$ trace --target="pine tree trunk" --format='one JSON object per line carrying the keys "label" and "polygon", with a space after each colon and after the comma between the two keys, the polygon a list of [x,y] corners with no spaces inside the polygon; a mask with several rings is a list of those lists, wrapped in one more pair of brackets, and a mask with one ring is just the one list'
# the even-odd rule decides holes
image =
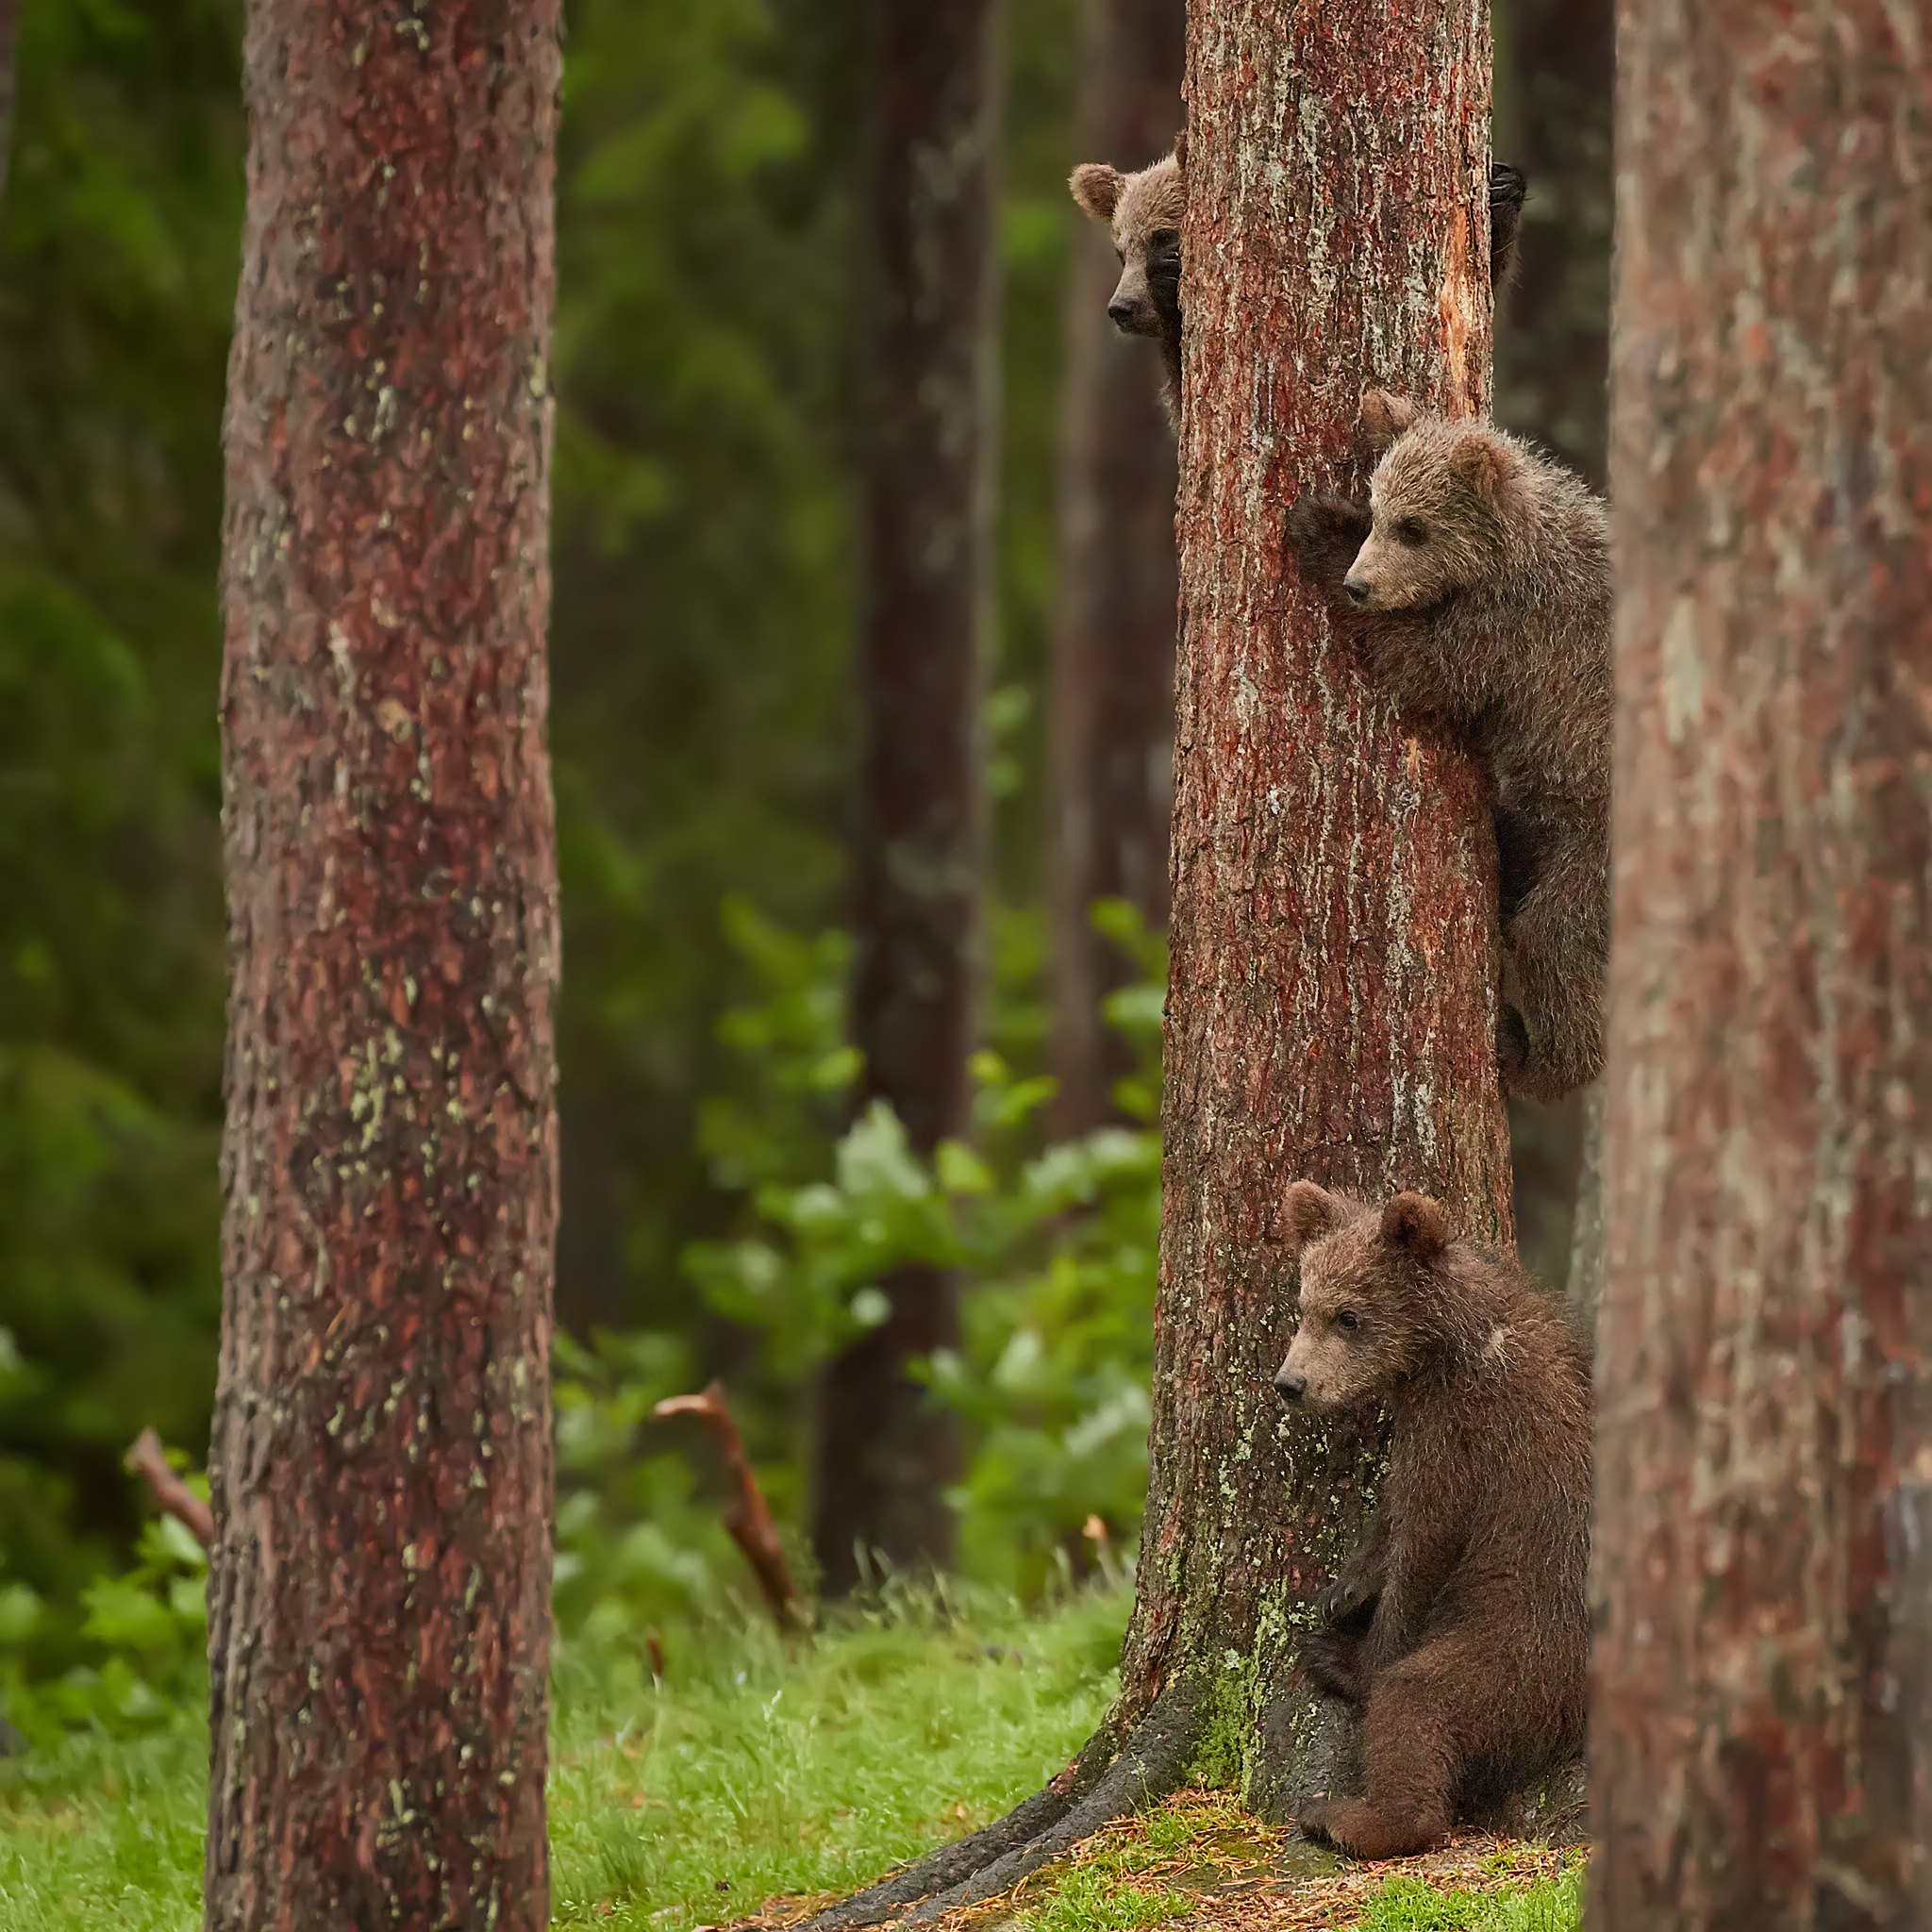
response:
{"label": "pine tree trunk", "polygon": [[[865,599],[859,671],[863,746],[856,861],[854,1033],[866,1060],[862,1099],[890,1101],[920,1151],[967,1131],[976,943],[984,847],[979,738],[981,637],[989,609],[997,277],[994,186],[998,126],[997,0],[879,0],[874,25],[871,170],[866,197]],[[957,1431],[908,1370],[908,1361],[958,1342],[958,1282],[930,1269],[909,1268],[884,1283],[890,1316],[829,1364],[819,1395],[814,1542],[825,1587],[836,1594],[860,1579],[860,1552],[903,1568],[944,1565],[952,1549],[952,1522],[941,1492],[958,1474]]]}
{"label": "pine tree trunk", "polygon": [[[1117,1035],[1104,1025],[1099,1004],[1124,978],[1124,961],[1090,923],[1096,900],[1125,899],[1157,932],[1166,926],[1172,784],[1173,671],[1177,584],[1174,526],[1175,471],[1174,439],[1159,399],[1160,359],[1155,344],[1122,338],[1106,315],[1119,269],[1099,225],[1081,221],[1069,278],[1059,512],[1059,606],[1053,647],[1049,726],[1052,798],[1053,1070],[1059,1081],[1054,1124],[1071,1137],[1112,1119],[1111,1083],[1130,1069]],[[1078,155],[1136,169],[1164,155],[1178,130],[1185,35],[1185,0],[1087,0],[1081,64]]]}
{"label": "pine tree trunk", "polygon": [[1932,39],[1924,8],[1848,0],[1662,0],[1622,10],[1614,425],[1620,696],[1608,1141],[1609,1255],[1602,1335],[1592,1799],[1598,1809],[1591,1921],[1596,1928],[1890,1928],[1932,1924],[1932,1552],[1924,1487],[1932,1465],[1932,1213],[1924,1179],[1932,1117]]}
{"label": "pine tree trunk", "polygon": [[1282,1414],[1270,1383],[1291,1330],[1294,1281],[1279,1215],[1287,1185],[1299,1175],[1368,1195],[1416,1186],[1443,1198],[1479,1240],[1511,1241],[1508,1145],[1494,1058],[1494,851],[1479,771],[1468,756],[1397,717],[1355,671],[1283,556],[1282,514],[1301,488],[1363,484],[1353,452],[1359,391],[1371,381],[1468,416],[1488,407],[1491,323],[1488,285],[1489,23],[1484,0],[1417,0],[1386,16],[1345,0],[1223,0],[1191,8],[1184,299],[1188,324],[1180,512],[1181,586],[1172,964],[1166,1049],[1164,1207],[1150,1484],[1136,1610],[1123,1657],[1124,1720],[1185,1673],[1208,1721],[1202,1762],[1274,1812],[1330,1777],[1340,1721],[1301,1677],[1295,1632],[1362,1523],[1378,1459],[1372,1429]]}
{"label": "pine tree trunk", "polygon": [[536,1928],[548,1923],[544,1820],[551,1506],[549,1359],[556,1181],[552,1004],[557,960],[555,856],[544,725],[553,189],[559,23],[551,0],[456,0],[432,13],[253,0],[248,12],[249,197],[226,428],[225,812],[231,949],[222,1362],[210,1460],[217,1535],[210,1589],[212,1764],[206,1901],[211,1929],[391,1925]]}

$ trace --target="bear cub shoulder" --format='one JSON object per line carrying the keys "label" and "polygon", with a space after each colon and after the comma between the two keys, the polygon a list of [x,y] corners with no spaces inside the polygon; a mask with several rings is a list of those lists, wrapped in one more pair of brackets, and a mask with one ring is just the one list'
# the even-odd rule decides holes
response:
{"label": "bear cub shoulder", "polygon": [[1608,946],[1610,764],[1612,726],[1612,583],[1607,508],[1579,479],[1521,441],[1483,424],[1441,420],[1375,390],[1360,405],[1364,441],[1378,456],[1367,506],[1306,491],[1289,512],[1286,541],[1303,580],[1328,603],[1365,672],[1407,708],[1463,732],[1486,759],[1494,790],[1505,958],[1497,1045],[1507,1090],[1524,1097],[1550,1101],[1595,1077],[1603,1066],[1603,997]]}
{"label": "bear cub shoulder", "polygon": [[1399,1194],[1376,1210],[1302,1180],[1290,1189],[1287,1217],[1302,1272],[1297,1328],[1275,1382],[1284,1403],[1326,1412],[1384,1407],[1390,1415],[1389,1461],[1368,1533],[1323,1598],[1323,1625],[1305,1642],[1304,1664],[1319,1688],[1362,1712],[1365,1790],[1360,1797],[1318,1799],[1301,1813],[1303,1827],[1361,1858],[1405,1856],[1441,1841],[1458,1815],[1505,1796],[1581,1750],[1585,1729],[1593,1399],[1590,1361],[1560,1307],[1509,1264],[1455,1237],[1441,1206],[1414,1192]]}

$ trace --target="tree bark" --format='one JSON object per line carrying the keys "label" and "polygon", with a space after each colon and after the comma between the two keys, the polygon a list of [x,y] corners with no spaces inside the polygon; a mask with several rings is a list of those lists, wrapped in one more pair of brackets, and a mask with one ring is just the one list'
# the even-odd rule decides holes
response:
{"label": "tree bark", "polygon": [[1593,1778],[1599,1849],[1591,1872],[1594,1927],[1907,1927],[1932,1924],[1932,1555],[1927,1534],[1932,1226],[1924,1174],[1932,1117],[1932,46],[1924,9],[1860,0],[1802,0],[1769,10],[1736,0],[1632,2],[1621,11],[1615,475],[1620,694],[1608,1143],[1609,1257],[1602,1332]]}
{"label": "tree bark", "polygon": [[[1059,600],[1050,679],[1052,996],[1056,1131],[1072,1138],[1113,1119],[1112,1082],[1132,1070],[1124,1041],[1102,1022],[1101,1000],[1123,982],[1124,962],[1091,924],[1096,900],[1125,899],[1155,931],[1166,926],[1172,790],[1173,671],[1178,578],[1174,532],[1174,443],[1160,399],[1160,360],[1153,345],[1121,337],[1106,315],[1118,269],[1099,225],[1081,220],[1069,278],[1059,510]],[[1085,10],[1078,119],[1079,157],[1138,169],[1167,152],[1180,125],[1185,0],[1089,0]]]}
{"label": "tree bark", "polygon": [[[966,1131],[984,834],[980,747],[981,638],[990,609],[997,275],[994,184],[999,120],[998,0],[876,0],[872,75],[873,126],[864,220],[868,265],[863,503],[865,596],[860,652],[861,772],[856,858],[854,1034],[866,1060],[860,1104],[889,1100],[921,1152]],[[820,1391],[813,1540],[825,1588],[836,1594],[858,1582],[874,1557],[903,1569],[942,1566],[951,1556],[953,1526],[942,1492],[958,1472],[954,1422],[909,1374],[909,1363],[959,1341],[958,1284],[932,1269],[908,1268],[884,1283],[889,1317],[828,1364]]]}
{"label": "tree bark", "polygon": [[205,1898],[210,1929],[394,1924],[533,1929],[548,1924],[544,1803],[552,1484],[549,1385],[556,1174],[552,1002],[558,955],[555,853],[544,724],[554,161],[560,27],[554,0],[456,0],[433,12],[253,0],[248,12],[249,198],[227,411],[223,714],[230,956],[223,1348],[210,1466],[217,1536],[209,1591],[212,1763]]}
{"label": "tree bark", "polygon": [[1441,1197],[1478,1240],[1511,1241],[1508,1147],[1494,1056],[1495,858],[1481,775],[1471,756],[1398,715],[1360,678],[1283,556],[1282,513],[1301,489],[1362,486],[1354,442],[1360,390],[1373,382],[1464,416],[1489,405],[1489,21],[1482,0],[1416,0],[1385,16],[1341,0],[1222,0],[1191,9],[1180,638],[1172,955],[1166,1048],[1164,1204],[1150,1485],[1135,1612],[1123,1655],[1122,1717],[1129,1720],[1184,1674],[1206,1718],[1203,1761],[1274,1815],[1331,1775],[1340,1724],[1302,1678],[1297,1642],[1314,1599],[1358,1532],[1378,1465],[1374,1430],[1281,1413],[1270,1384],[1291,1329],[1293,1274],[1279,1217],[1288,1182],[1301,1176],[1368,1196],[1412,1186]]}

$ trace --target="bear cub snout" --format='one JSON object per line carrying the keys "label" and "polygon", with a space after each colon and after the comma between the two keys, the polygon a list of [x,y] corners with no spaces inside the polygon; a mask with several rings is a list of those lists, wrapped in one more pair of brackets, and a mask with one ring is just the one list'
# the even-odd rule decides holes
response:
{"label": "bear cub snout", "polygon": [[1316,1686],[1361,1712],[1366,1779],[1362,1796],[1319,1798],[1300,1812],[1303,1828],[1362,1859],[1409,1855],[1442,1841],[1458,1815],[1511,1792],[1583,1747],[1590,1631],[1587,1601],[1593,1414],[1590,1362],[1560,1307],[1508,1263],[1457,1238],[1440,1203],[1402,1192],[1377,1210],[1302,1180],[1288,1193],[1288,1225],[1302,1271],[1297,1326],[1274,1385],[1286,1404],[1328,1412],[1384,1406],[1391,1415],[1389,1461],[1367,1534],[1321,1599],[1322,1624],[1304,1642],[1304,1666]]}

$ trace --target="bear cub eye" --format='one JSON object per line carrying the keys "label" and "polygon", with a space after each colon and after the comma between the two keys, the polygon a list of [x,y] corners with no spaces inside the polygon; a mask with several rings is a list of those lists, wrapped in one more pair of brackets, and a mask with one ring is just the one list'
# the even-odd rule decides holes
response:
{"label": "bear cub eye", "polygon": [[1346,1331],[1356,1331],[1358,1326],[1358,1317],[1354,1311],[1345,1309],[1338,1313],[1336,1320],[1339,1326]]}
{"label": "bear cub eye", "polygon": [[1395,534],[1399,541],[1407,547],[1420,548],[1427,543],[1428,534],[1426,526],[1421,520],[1412,517],[1403,519],[1396,525]]}

